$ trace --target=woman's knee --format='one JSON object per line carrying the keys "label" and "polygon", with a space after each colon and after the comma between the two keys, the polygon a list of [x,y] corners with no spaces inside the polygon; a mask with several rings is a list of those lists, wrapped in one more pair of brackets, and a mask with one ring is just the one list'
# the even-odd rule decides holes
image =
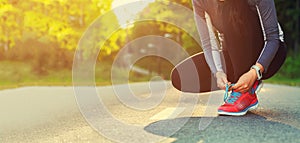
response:
{"label": "woman's knee", "polygon": [[277,73],[284,63],[287,55],[287,47],[285,43],[281,41],[280,46],[274,58],[273,59],[273,60],[270,65],[268,71],[263,75],[263,79],[267,79],[272,77],[273,76]]}

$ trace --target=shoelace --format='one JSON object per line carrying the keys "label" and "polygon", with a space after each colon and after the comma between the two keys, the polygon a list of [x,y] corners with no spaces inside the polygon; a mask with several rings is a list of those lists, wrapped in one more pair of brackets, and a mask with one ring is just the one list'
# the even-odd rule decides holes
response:
{"label": "shoelace", "polygon": [[232,89],[230,96],[228,96],[228,94],[230,87],[234,86],[234,84],[229,84],[231,85],[227,84],[226,83],[226,88],[224,96],[224,102],[225,102],[233,104],[237,99],[238,101],[238,99],[241,95],[242,94],[238,92],[234,92]]}

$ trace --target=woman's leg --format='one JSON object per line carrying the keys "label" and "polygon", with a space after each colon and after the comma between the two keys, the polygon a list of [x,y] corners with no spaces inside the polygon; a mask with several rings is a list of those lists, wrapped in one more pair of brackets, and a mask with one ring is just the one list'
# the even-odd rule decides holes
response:
{"label": "woman's leg", "polygon": [[172,70],[171,76],[171,80],[174,87],[179,90],[185,92],[199,93],[203,92],[207,92],[216,90],[220,89],[216,87],[216,81],[210,70],[209,66],[207,64],[203,53],[199,53],[197,54],[192,56],[180,63]]}
{"label": "woman's leg", "polygon": [[267,72],[263,74],[262,80],[263,78],[263,80],[267,79],[271,77],[278,72],[278,71],[283,64],[286,58],[287,52],[287,48],[284,42],[282,42],[281,41],[280,46],[274,58],[269,67]]}
{"label": "woman's leg", "polygon": [[[242,22],[246,23],[240,27],[231,27],[235,24],[228,24],[223,27],[228,29],[235,28],[239,28],[239,30],[235,31],[232,30],[227,32],[225,35],[225,44],[224,42],[225,47],[228,51],[228,57],[231,58],[226,60],[227,64],[231,63],[230,67],[234,68],[229,72],[227,72],[229,81],[233,82],[237,82],[240,76],[248,71],[249,71],[250,67],[255,64],[261,53],[264,46],[263,35],[259,17],[254,13],[248,9],[248,12],[244,12],[245,16],[249,18]],[[287,53],[287,49],[285,43],[281,42],[277,52],[266,73],[263,73],[263,80],[272,77],[280,68],[284,62],[286,58]]]}

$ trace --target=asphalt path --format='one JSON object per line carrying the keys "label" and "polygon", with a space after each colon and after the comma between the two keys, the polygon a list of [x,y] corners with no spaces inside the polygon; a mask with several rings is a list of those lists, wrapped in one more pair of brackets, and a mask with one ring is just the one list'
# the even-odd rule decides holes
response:
{"label": "asphalt path", "polygon": [[[238,142],[248,142],[293,143],[300,142],[300,88],[288,86],[265,84],[258,96],[260,105],[257,109],[242,117],[218,116],[216,112],[217,107],[222,103],[223,91],[218,91],[200,94],[196,94],[182,93],[173,88],[167,80],[163,82],[141,83],[130,84],[130,90],[123,90],[129,87],[126,85],[95,87],[25,87],[14,89],[9,89],[0,91],[0,143],[29,143],[92,142],[128,142],[132,143],[151,142],[199,143]],[[96,97],[93,97],[89,89],[95,89],[97,93]]]}

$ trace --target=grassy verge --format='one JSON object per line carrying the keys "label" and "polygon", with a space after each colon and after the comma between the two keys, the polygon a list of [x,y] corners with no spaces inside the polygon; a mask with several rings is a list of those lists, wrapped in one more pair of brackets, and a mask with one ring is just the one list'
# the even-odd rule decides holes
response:
{"label": "grassy verge", "polygon": [[[48,74],[43,75],[39,75],[32,72],[32,66],[27,63],[18,62],[4,61],[0,61],[0,90],[3,89],[14,88],[26,86],[73,86],[72,79],[72,72],[70,69],[50,70],[49,69]],[[97,86],[106,85],[110,85],[111,83],[110,79],[111,75],[111,63],[102,63],[97,65],[95,71],[95,81]],[[281,84],[293,86],[300,86],[300,78],[296,79],[289,79],[275,75],[274,77],[265,81],[267,83],[277,84]],[[138,74],[130,73],[130,81],[134,82],[141,81],[147,81],[152,77],[139,75]],[[124,74],[129,74],[119,70],[117,74],[121,76]]]}
{"label": "grassy verge", "polygon": [[[0,64],[0,90],[3,89],[15,88],[19,87],[28,86],[70,86],[73,84],[72,81],[72,70],[68,69],[50,70],[47,71],[47,74],[41,75],[36,74],[32,71],[32,67],[30,64],[26,63],[19,62],[5,61],[1,61]],[[95,71],[96,77],[96,85],[109,85],[110,83],[107,76],[110,76],[109,71],[105,69],[108,67],[107,64],[103,66],[97,66],[97,68]]]}
{"label": "grassy verge", "polygon": [[265,81],[266,83],[279,84],[293,86],[300,86],[300,78],[296,78],[292,79],[286,78],[280,76],[276,76],[275,74],[275,76]]}
{"label": "grassy verge", "polygon": [[[6,61],[0,61],[0,90],[5,89],[16,88],[26,86],[73,86],[72,79],[72,70],[68,69],[51,70],[47,70],[47,74],[40,75],[33,72],[32,67],[29,63],[18,62]],[[100,62],[102,63],[97,64],[95,68],[95,82],[96,86],[111,85],[111,63]],[[130,72],[130,76],[129,80],[133,82],[140,81],[146,81],[150,77],[141,76],[137,74],[131,73]],[[121,78],[126,76],[126,71],[118,70],[116,75],[120,75],[117,79],[127,80]],[[83,82],[83,86],[87,84]]]}

